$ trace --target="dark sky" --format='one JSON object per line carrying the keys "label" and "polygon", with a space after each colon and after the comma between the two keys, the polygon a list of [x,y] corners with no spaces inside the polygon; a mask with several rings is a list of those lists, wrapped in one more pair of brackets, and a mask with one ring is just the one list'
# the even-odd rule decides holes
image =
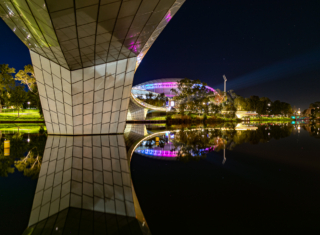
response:
{"label": "dark sky", "polygon": [[[164,78],[182,78],[199,79],[207,83],[214,88],[223,89],[223,73],[228,77],[227,90],[233,89],[236,93],[246,97],[253,95],[269,97],[273,101],[277,99],[287,102],[303,109],[307,108],[311,102],[320,101],[320,18],[319,14],[320,6],[320,1],[289,1],[285,0],[277,1],[240,1],[187,0],[153,45],[142,62],[136,73],[134,83],[136,84],[153,79]],[[1,20],[0,25],[1,29],[0,46],[0,63],[6,63],[17,69],[22,69],[24,65],[31,63],[28,50]]]}

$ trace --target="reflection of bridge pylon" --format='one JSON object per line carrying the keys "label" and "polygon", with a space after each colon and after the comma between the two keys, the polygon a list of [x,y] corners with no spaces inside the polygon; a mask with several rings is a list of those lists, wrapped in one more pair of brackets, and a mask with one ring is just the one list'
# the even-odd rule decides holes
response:
{"label": "reflection of bridge pylon", "polygon": [[31,235],[35,234],[70,233],[80,234],[80,230],[87,234],[151,234],[145,220],[132,184],[130,169],[125,140],[123,135],[101,136],[77,136],[73,137],[61,136],[48,136],[32,208],[29,224],[25,234]]}

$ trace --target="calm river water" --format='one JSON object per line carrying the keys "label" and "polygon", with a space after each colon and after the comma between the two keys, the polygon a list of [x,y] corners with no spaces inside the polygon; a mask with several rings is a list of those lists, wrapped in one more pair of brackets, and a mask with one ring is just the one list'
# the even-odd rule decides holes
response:
{"label": "calm river water", "polygon": [[0,235],[23,234],[150,234],[156,235],[173,234],[320,234],[320,153],[320,124],[296,123],[277,123],[249,124],[243,123],[236,125],[191,126],[193,127],[154,125],[127,125],[125,135],[71,137],[61,136],[47,136],[42,127],[36,126],[16,127],[0,126],[1,136],[0,161]]}

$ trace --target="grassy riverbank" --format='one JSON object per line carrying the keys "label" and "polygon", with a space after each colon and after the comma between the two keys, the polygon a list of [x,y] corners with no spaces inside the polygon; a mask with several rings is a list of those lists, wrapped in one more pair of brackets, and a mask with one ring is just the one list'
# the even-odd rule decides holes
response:
{"label": "grassy riverbank", "polygon": [[16,110],[8,109],[4,109],[0,114],[0,122],[3,121],[44,121],[44,119],[40,117],[39,111],[37,110],[27,109],[23,109],[19,111],[19,118],[18,115],[18,111]]}
{"label": "grassy riverbank", "polygon": [[29,134],[35,133],[39,133],[39,132],[41,129],[45,131],[46,130],[46,126],[43,124],[26,123],[23,123],[19,124],[0,124],[0,132],[3,134],[11,134],[19,132],[20,133],[31,133]]}

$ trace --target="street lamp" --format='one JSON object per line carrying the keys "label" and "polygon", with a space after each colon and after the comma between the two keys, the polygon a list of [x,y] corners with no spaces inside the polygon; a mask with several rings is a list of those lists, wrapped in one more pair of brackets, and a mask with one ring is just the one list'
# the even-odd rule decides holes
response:
{"label": "street lamp", "polygon": [[27,102],[29,106],[29,110],[30,108],[30,102]]}

